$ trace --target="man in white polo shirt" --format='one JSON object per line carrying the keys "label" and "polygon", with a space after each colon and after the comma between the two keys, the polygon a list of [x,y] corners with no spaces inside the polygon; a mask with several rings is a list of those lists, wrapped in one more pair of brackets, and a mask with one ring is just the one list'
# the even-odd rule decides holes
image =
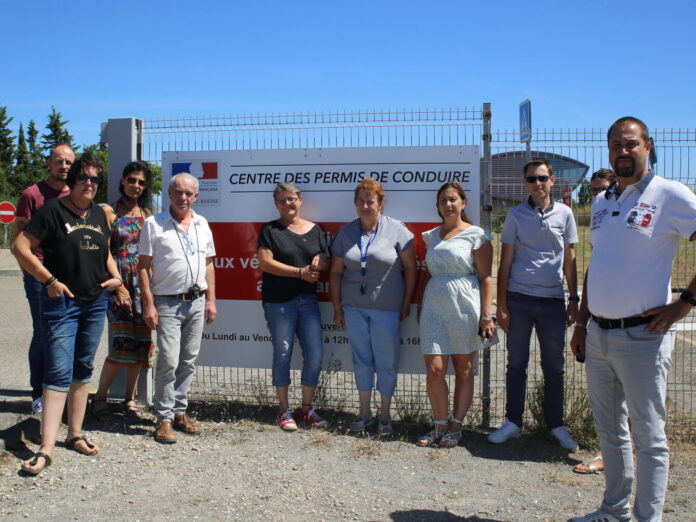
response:
{"label": "man in white polo shirt", "polygon": [[[551,190],[555,181],[551,164],[544,159],[535,159],[528,162],[523,168],[523,182],[530,195],[527,201],[511,209],[506,218],[501,237],[502,246],[497,282],[497,315],[500,326],[507,334],[506,409],[506,420],[500,428],[487,437],[491,443],[503,443],[512,438],[520,437],[523,421],[532,328],[535,327],[540,346],[541,362],[544,379],[544,414],[547,427],[562,447],[574,451],[578,446],[563,423],[564,399],[564,352],[566,326],[574,322],[578,307],[576,263],[574,245],[578,241],[575,221],[569,207],[552,199]],[[567,308],[565,302],[563,280],[565,274],[570,296]]]}
{"label": "man in white polo shirt", "polygon": [[138,268],[144,319],[150,328],[157,330],[158,354],[155,385],[154,408],[158,423],[154,435],[156,442],[173,444],[176,440],[173,428],[188,434],[197,434],[202,428],[187,415],[187,396],[193,376],[195,361],[199,352],[204,321],[210,324],[216,317],[215,282],[213,259],[215,252],[212,234],[206,219],[194,212],[191,208],[198,195],[198,180],[186,172],[172,176],[168,191],[171,203],[169,209],[147,219],[143,225],[140,238]]}
{"label": "man in white polo shirt", "polygon": [[[590,231],[592,253],[585,281],[585,289],[571,344],[574,353],[585,353],[589,396],[605,466],[605,491],[600,508],[587,516],[573,519],[579,521],[631,520],[630,497],[635,476],[635,491],[633,515],[638,521],[661,521],[669,467],[669,452],[665,433],[666,413],[666,387],[675,335],[673,324],[687,315],[696,303],[696,276],[677,300],[671,298],[671,277],[673,262],[681,238],[696,239],[696,195],[683,184],[656,176],[646,163],[652,146],[645,123],[634,117],[624,117],[614,122],[608,133],[609,158],[617,178],[608,190],[595,198],[592,205]],[[636,448],[636,464],[634,473],[631,436],[627,421],[629,415],[631,419],[633,440]]]}

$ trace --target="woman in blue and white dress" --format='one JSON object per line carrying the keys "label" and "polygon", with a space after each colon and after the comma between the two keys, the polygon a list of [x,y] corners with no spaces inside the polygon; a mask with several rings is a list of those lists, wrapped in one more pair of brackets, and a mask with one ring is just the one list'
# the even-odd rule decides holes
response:
{"label": "woman in blue and white dress", "polygon": [[[471,405],[474,387],[473,364],[476,352],[482,347],[482,341],[491,338],[496,331],[492,313],[492,265],[493,249],[489,238],[481,228],[471,224],[465,213],[466,195],[459,182],[443,184],[437,194],[437,210],[444,224],[422,234],[427,247],[426,255],[427,273],[424,280],[425,286],[419,312],[421,342],[427,373],[427,388],[434,418],[434,429],[417,440],[419,447],[437,444],[441,447],[455,447],[460,441],[464,418]],[[456,374],[452,418],[448,421],[449,391],[445,377],[450,357]]]}

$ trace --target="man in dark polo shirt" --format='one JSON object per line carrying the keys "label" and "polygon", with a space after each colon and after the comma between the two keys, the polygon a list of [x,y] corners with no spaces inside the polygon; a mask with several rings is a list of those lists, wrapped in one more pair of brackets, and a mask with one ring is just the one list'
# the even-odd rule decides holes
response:
{"label": "man in dark polo shirt", "polygon": [[[523,182],[530,195],[527,201],[509,211],[501,236],[502,247],[497,282],[497,316],[501,327],[507,334],[506,420],[500,428],[487,437],[491,443],[503,443],[512,438],[520,437],[525,402],[531,333],[534,326],[539,340],[542,370],[544,375],[544,414],[547,427],[562,447],[571,450],[579,448],[563,423],[564,381],[564,352],[566,327],[574,322],[578,307],[576,263],[574,245],[578,240],[575,222],[570,208],[562,203],[553,201],[551,194],[554,178],[551,164],[543,159],[532,159],[523,168]],[[563,280],[564,274],[570,295],[567,308],[565,302]]]}
{"label": "man in dark polo shirt", "polygon": [[[13,240],[27,225],[38,209],[48,200],[69,195],[70,191],[66,184],[68,172],[75,159],[74,151],[67,145],[59,144],[53,148],[47,162],[49,173],[48,179],[30,186],[21,193],[17,207],[17,216],[13,231]],[[32,390],[32,413],[37,414],[42,411],[42,382],[44,366],[43,361],[43,337],[40,331],[40,309],[42,284],[27,272],[23,273],[25,293],[29,303],[33,326],[33,332],[29,350],[30,383]],[[43,262],[43,257],[40,247],[33,252]]]}

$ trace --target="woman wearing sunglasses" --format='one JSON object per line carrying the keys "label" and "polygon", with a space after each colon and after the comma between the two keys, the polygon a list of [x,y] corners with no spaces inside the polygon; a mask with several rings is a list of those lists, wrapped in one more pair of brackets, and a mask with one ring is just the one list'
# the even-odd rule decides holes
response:
{"label": "woman wearing sunglasses", "polygon": [[140,231],[145,219],[152,215],[150,190],[152,181],[152,173],[146,162],[135,161],[125,165],[119,185],[120,199],[108,207],[115,216],[111,231],[111,252],[123,282],[123,287],[113,294],[107,314],[109,325],[109,352],[102,368],[98,390],[91,402],[90,413],[99,420],[104,420],[110,411],[107,401],[108,390],[121,368],[125,368],[126,376],[125,398],[123,402],[123,412],[128,419],[136,421],[142,417],[142,412],[135,402],[135,392],[140,369],[152,367],[155,349],[151,337],[151,331],[143,319],[137,268]]}
{"label": "woman wearing sunglasses", "polygon": [[400,344],[400,322],[409,315],[411,299],[416,284],[416,265],[412,234],[401,221],[383,215],[385,195],[381,184],[376,179],[368,178],[357,185],[354,192],[354,202],[358,218],[342,227],[333,242],[330,285],[335,325],[345,328],[352,350],[355,379],[359,394],[360,414],[350,426],[351,431],[362,432],[376,424],[369,408],[375,373],[381,400],[377,431],[379,436],[389,436],[393,434],[390,411],[391,401],[396,386]]}
{"label": "woman wearing sunglasses", "polygon": [[[84,153],[71,167],[67,177],[67,185],[72,190],[68,196],[46,202],[14,241],[12,250],[22,268],[42,283],[45,289],[42,296],[42,331],[46,339],[41,436],[41,445],[36,455],[22,463],[22,469],[26,474],[36,475],[51,465],[62,414],[67,399],[68,413],[68,432],[64,447],[86,455],[95,455],[100,449],[82,434],[82,430],[95,354],[101,337],[109,292],[118,289],[123,284],[109,249],[109,239],[113,216],[92,201],[102,180],[102,167],[99,161],[89,153]],[[44,264],[32,253],[32,249],[40,246],[44,254]]]}
{"label": "woman wearing sunglasses", "polygon": [[290,365],[296,335],[304,356],[301,376],[302,388],[302,407],[301,420],[309,426],[325,427],[329,424],[314,409],[313,400],[321,369],[323,352],[323,343],[320,313],[316,293],[320,272],[328,268],[328,249],[324,233],[317,224],[301,218],[300,212],[303,202],[301,191],[292,183],[278,183],[272,195],[280,218],[263,225],[258,238],[257,252],[263,274],[262,289],[262,302],[273,346],[272,380],[277,392],[280,405],[276,420],[284,431],[295,431],[297,427],[293,409],[289,407],[288,390],[290,383]]}

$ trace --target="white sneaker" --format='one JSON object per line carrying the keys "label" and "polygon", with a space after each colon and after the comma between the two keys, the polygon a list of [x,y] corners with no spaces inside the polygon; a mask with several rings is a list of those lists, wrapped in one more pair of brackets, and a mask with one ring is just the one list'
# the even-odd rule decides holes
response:
{"label": "white sneaker", "polygon": [[578,443],[572,438],[568,431],[566,426],[560,426],[551,430],[550,432],[558,441],[560,445],[564,448],[572,451],[576,451],[579,447]]}
{"label": "white sneaker", "polygon": [[32,413],[33,415],[37,415],[42,413],[42,397],[38,397],[32,401]]}
{"label": "white sneaker", "polygon": [[487,440],[492,443],[499,444],[503,443],[507,441],[511,438],[517,438],[521,437],[521,428],[514,423],[510,421],[506,420],[500,428],[494,432],[488,435]]}
{"label": "white sneaker", "polygon": [[621,519],[617,518],[603,510],[604,509],[600,508],[595,511],[584,516],[571,518],[569,522],[628,522],[632,519],[630,517]]}

